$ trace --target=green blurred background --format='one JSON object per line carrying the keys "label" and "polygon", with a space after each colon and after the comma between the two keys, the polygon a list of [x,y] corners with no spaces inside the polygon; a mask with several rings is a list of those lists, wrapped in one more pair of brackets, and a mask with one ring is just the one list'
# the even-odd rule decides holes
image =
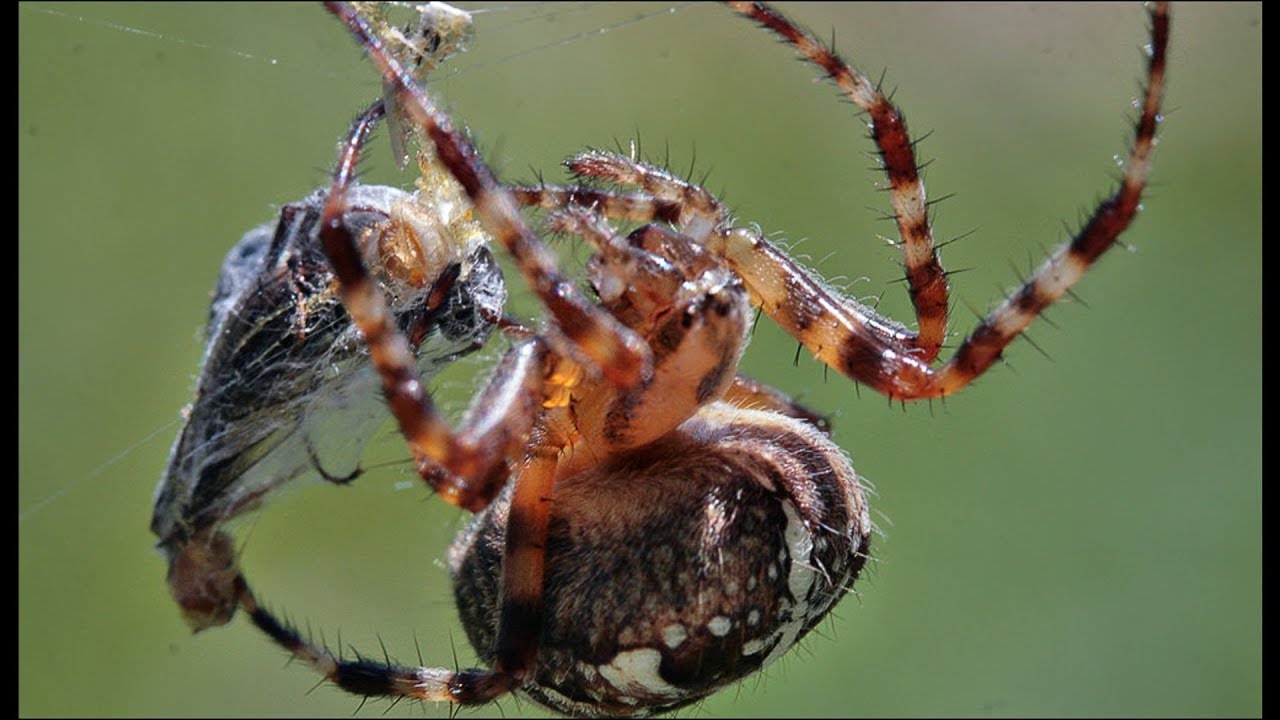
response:
{"label": "green blurred background", "polygon": [[[1261,5],[1176,6],[1166,116],[1146,210],[1126,239],[1136,252],[1113,251],[1079,287],[1081,302],[1055,308],[1031,333],[1048,357],[1021,341],[986,379],[945,405],[893,407],[805,358],[793,366],[794,343],[766,321],[756,331],[744,369],[835,415],[837,438],[876,490],[878,563],[820,631],[776,666],[685,715],[1244,715],[1261,713]],[[30,5],[19,7],[19,714],[29,715],[350,715],[359,701],[316,682],[240,618],[229,627],[190,636],[163,588],[164,566],[148,532],[150,497],[194,380],[209,294],[223,255],[244,231],[320,183],[347,122],[380,86],[343,30],[317,6]],[[876,236],[891,234],[861,121],[783,47],[718,7],[572,4],[479,14],[476,47],[452,66],[466,70],[433,85],[507,179],[561,178],[555,163],[571,151],[641,137],[645,151],[701,173],[743,218],[783,234],[805,260],[902,321],[911,319],[894,251]],[[980,313],[1108,187],[1128,137],[1146,24],[1140,4],[1119,5],[797,5],[786,9],[877,77],[883,68],[922,145],[931,195],[958,194],[937,209],[939,238],[977,231],[942,252],[954,276],[955,330],[967,333]],[[400,461],[345,488],[306,484],[239,527],[245,566],[265,600],[371,654],[382,636],[393,654],[412,660],[415,634],[430,664],[474,660],[455,619],[442,558],[462,515],[427,497]],[[451,408],[465,403],[487,358],[457,364],[437,386]],[[390,429],[375,438],[365,465],[408,456]],[[406,182],[387,159],[385,134],[374,145],[371,181]],[[540,712],[527,702],[504,701],[507,717]],[[515,308],[533,311],[517,280]],[[405,703],[390,714],[419,714]]]}

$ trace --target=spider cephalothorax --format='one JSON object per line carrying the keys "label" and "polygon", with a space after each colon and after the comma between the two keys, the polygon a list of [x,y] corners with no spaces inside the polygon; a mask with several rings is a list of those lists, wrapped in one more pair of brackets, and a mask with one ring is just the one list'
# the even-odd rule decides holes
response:
{"label": "spider cephalothorax", "polygon": [[[472,145],[403,66],[400,54],[357,10],[334,2],[329,8],[349,27],[381,72],[388,93],[359,119],[344,147],[317,234],[338,282],[343,305],[367,344],[390,407],[424,480],[446,501],[479,513],[450,550],[450,566],[464,626],[487,668],[454,670],[339,659],[262,608],[226,551],[186,552],[195,565],[187,581],[197,586],[203,572],[222,581],[211,592],[244,608],[259,628],[337,685],[354,693],[476,704],[517,691],[559,711],[579,715],[642,715],[687,705],[784,655],[847,592],[867,559],[871,529],[865,494],[848,460],[816,414],[737,372],[754,306],[791,333],[823,363],[896,401],[948,396],[982,374],[1041,311],[1068,290],[1134,219],[1148,173],[1163,85],[1169,18],[1164,4],[1153,6],[1150,65],[1137,129],[1120,187],[1102,202],[1079,233],[982,322],[944,363],[936,361],[945,337],[949,290],[932,238],[912,144],[898,110],[864,77],[813,36],[761,3],[729,5],[784,38],[866,112],[888,177],[917,323],[913,331],[835,292],[751,228],[739,226],[708,191],[631,156],[593,151],[570,158],[568,168],[594,185],[509,187],[497,182]],[[355,191],[350,174],[366,135],[386,107],[421,147],[423,167],[444,167],[488,233],[510,256],[547,312],[540,330],[514,329],[515,339],[457,429],[445,422],[417,377],[411,345],[387,310],[386,294],[366,269],[354,232],[341,218]],[[543,209],[549,230],[581,236],[592,250],[585,291],[559,273],[554,257],[522,216],[525,207]],[[450,290],[450,276],[431,285],[435,299]],[[616,228],[625,221],[641,226],[625,236]]]}

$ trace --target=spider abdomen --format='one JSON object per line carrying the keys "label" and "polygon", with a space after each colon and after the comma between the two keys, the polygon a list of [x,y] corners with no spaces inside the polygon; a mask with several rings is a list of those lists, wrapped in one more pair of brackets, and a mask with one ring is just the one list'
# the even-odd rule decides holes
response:
{"label": "spider abdomen", "polygon": [[[822,432],[799,420],[772,412],[745,410],[719,402],[706,407],[668,436],[585,472],[556,481],[547,546],[542,629],[533,677],[521,690],[539,702],[573,715],[619,715],[657,712],[689,703],[774,661],[815,625],[847,590],[865,562],[871,525],[863,492],[845,454]],[[502,561],[512,484],[455,542],[450,559],[458,605],[471,641],[486,663],[494,663],[501,594]]]}

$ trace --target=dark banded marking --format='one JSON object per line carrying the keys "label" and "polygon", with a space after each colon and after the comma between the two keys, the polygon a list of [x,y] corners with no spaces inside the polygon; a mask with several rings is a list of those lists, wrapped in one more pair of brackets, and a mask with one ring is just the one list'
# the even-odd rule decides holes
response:
{"label": "dark banded marking", "polygon": [[514,479],[515,487],[506,527],[501,608],[498,627],[495,670],[521,682],[527,681],[532,675],[543,628],[543,595],[548,527],[560,448],[544,442],[530,449],[523,466]]}
{"label": "dark banded marking", "polygon": [[821,299],[813,294],[810,285],[792,277],[785,284],[786,298],[777,310],[781,314],[785,314],[787,325],[801,334],[808,330],[824,316]]}
{"label": "dark banded marking", "polygon": [[683,180],[668,172],[617,154],[594,150],[577,155],[565,163],[570,170],[579,175],[604,179],[618,184],[639,187],[656,201],[655,207],[675,206],[681,209],[678,225],[687,225],[694,216],[712,219],[713,225],[719,225],[728,218],[719,202],[706,190]]}
{"label": "dark banded marking", "polygon": [[722,395],[727,383],[728,376],[736,372],[736,359],[726,353],[722,357],[720,362],[706,373],[697,383],[696,398],[697,404],[702,405]]}
{"label": "dark banded marking", "polygon": [[601,439],[611,447],[629,447],[634,445],[634,428],[638,415],[638,409],[646,399],[645,386],[640,386],[620,395],[610,403],[601,430]]}
{"label": "dark banded marking", "polygon": [[516,201],[523,206],[554,210],[575,206],[588,209],[611,219],[644,223],[656,220],[669,223],[678,223],[684,206],[678,202],[668,201],[642,194],[617,193],[607,190],[579,187],[515,186],[510,189]]}

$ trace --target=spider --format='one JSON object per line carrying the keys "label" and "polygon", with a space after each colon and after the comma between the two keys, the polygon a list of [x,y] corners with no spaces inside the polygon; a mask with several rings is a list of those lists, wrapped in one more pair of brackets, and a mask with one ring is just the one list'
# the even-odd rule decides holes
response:
{"label": "spider", "polygon": [[[516,691],[562,713],[585,716],[653,714],[685,706],[770,664],[794,646],[849,590],[868,558],[872,530],[865,493],[846,455],[829,437],[824,421],[783,394],[737,373],[755,307],[768,315],[832,369],[899,402],[948,397],[985,372],[1043,309],[1065,293],[1134,220],[1149,171],[1164,83],[1170,12],[1164,3],[1151,7],[1151,50],[1144,95],[1123,178],[1074,237],[977,326],[945,363],[937,359],[947,335],[948,285],[930,233],[925,192],[902,116],[871,82],[812,35],[764,4],[729,2],[732,9],[772,31],[825,73],[866,114],[888,178],[917,326],[912,330],[836,293],[752,228],[737,226],[717,199],[698,186],[631,156],[590,150],[567,160],[568,169],[595,185],[505,187],[359,12],[338,2],[327,7],[346,24],[384,77],[389,99],[360,115],[343,147],[317,232],[348,314],[362,333],[392,412],[423,479],[443,500],[477,514],[450,549],[449,563],[463,625],[486,667],[462,670],[340,659],[260,605],[227,548],[211,542],[194,578],[223,567],[215,593],[234,600],[270,638],[343,690],[365,696],[407,697],[474,706]],[[490,236],[508,252],[548,314],[541,331],[520,332],[455,430],[443,419],[417,376],[410,343],[400,331],[343,215],[354,192],[353,169],[367,135],[388,105],[411,124],[410,131],[458,182]],[[591,295],[568,280],[521,213],[524,206],[543,209],[549,230],[580,236],[593,251],[585,267]],[[640,224],[623,236],[615,222]]]}

